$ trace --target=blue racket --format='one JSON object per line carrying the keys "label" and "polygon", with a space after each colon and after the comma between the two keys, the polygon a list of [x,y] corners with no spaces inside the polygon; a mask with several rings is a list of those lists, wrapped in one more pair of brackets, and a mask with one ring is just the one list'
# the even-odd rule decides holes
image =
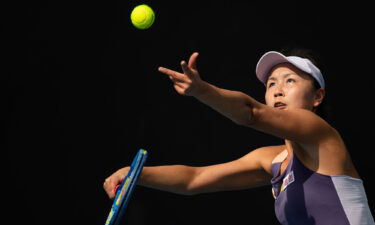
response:
{"label": "blue racket", "polygon": [[121,184],[116,191],[116,195],[113,202],[111,210],[107,218],[105,225],[118,225],[124,212],[128,202],[137,183],[140,174],[142,170],[146,160],[148,154],[146,150],[140,149],[137,154],[133,160],[128,173]]}

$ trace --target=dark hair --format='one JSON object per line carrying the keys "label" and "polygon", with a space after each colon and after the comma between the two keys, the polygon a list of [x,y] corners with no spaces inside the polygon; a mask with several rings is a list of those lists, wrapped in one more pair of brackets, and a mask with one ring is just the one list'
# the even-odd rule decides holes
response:
{"label": "dark hair", "polygon": [[[314,50],[306,48],[300,47],[292,47],[288,46],[281,49],[282,50],[278,51],[286,56],[296,56],[309,59],[311,62],[321,70],[322,67],[321,57]],[[331,110],[327,103],[328,100],[327,95],[327,89],[325,86],[326,94],[321,104],[316,108],[315,113],[321,117],[328,120],[331,114]],[[320,87],[321,88],[319,83],[318,83],[316,79],[313,79],[313,86],[317,91]],[[326,75],[322,70],[322,74]]]}

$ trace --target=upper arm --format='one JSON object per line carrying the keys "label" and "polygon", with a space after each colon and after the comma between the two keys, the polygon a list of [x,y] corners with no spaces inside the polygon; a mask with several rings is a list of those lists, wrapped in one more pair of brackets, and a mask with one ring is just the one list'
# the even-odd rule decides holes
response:
{"label": "upper arm", "polygon": [[270,169],[266,168],[268,163],[270,168],[272,159],[275,155],[275,151],[271,151],[265,148],[259,148],[236,160],[225,163],[197,168],[197,174],[190,184],[188,188],[191,193],[198,193],[245,189],[247,188],[269,184],[272,177],[269,173]]}
{"label": "upper arm", "polygon": [[333,132],[329,124],[313,112],[303,109],[297,109],[279,110],[269,106],[261,104],[258,105],[261,107],[254,108],[253,114],[253,119],[246,125],[248,126],[266,133],[268,133],[281,138],[297,142],[302,145],[306,144],[309,145],[313,143],[318,143],[323,138],[327,136],[329,132]]}

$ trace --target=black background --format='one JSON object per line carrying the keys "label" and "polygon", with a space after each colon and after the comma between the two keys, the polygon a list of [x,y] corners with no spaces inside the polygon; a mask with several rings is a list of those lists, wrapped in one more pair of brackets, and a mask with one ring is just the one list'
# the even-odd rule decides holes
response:
{"label": "black background", "polygon": [[[2,147],[5,151],[3,178],[6,189],[3,193],[6,218],[12,220],[7,224],[104,224],[112,203],[106,196],[102,188],[104,179],[118,169],[129,164],[140,147],[149,150],[147,165],[179,164],[201,166],[231,161],[258,147],[282,143],[279,139],[235,124],[192,97],[177,95],[168,78],[156,70],[159,65],[180,71],[179,61],[187,58],[195,51],[199,51],[198,66],[202,79],[222,88],[242,91],[263,102],[264,88],[255,76],[255,64],[265,51],[277,50],[286,45],[298,45],[313,49],[320,54],[322,71],[326,78],[331,115],[327,120],[339,131],[345,140],[354,162],[363,180],[372,212],[374,207],[375,185],[373,181],[374,163],[374,83],[372,62],[366,58],[372,48],[370,15],[365,12],[368,7],[359,2],[341,3],[333,7],[315,2],[205,1],[90,1],[30,1],[26,3],[15,2],[3,8],[3,66],[1,95],[4,115],[2,119]],[[278,224],[275,217],[270,186],[247,190],[185,196],[139,187],[135,191],[121,224]],[[155,24],[149,30],[138,30],[131,25],[129,18],[132,9],[140,3],[148,3],[156,12]]]}

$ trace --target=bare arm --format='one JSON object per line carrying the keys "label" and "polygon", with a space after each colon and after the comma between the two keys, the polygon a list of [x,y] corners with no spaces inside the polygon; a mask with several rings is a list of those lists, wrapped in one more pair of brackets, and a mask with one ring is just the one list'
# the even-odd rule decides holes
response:
{"label": "bare arm", "polygon": [[271,161],[277,152],[274,149],[262,148],[253,151],[238,159],[230,162],[208,166],[200,167],[193,167],[178,165],[170,166],[148,167],[142,173],[140,185],[166,191],[188,195],[203,193],[233,190],[244,189],[269,184],[271,178],[270,169]]}
{"label": "bare arm", "polygon": [[209,106],[223,115],[230,119],[237,124],[241,125],[248,124],[253,120],[253,111],[254,107],[259,107],[261,103],[257,102],[256,100],[249,96],[241,92],[237,91],[228,90],[220,88],[203,81],[202,87],[202,91],[196,94],[196,98],[203,103]]}
{"label": "bare arm", "polygon": [[181,194],[188,195],[188,186],[197,174],[197,167],[194,167],[182,165],[167,165],[165,166],[145,167],[142,172],[139,183],[142,186],[165,191]]}
{"label": "bare arm", "polygon": [[271,177],[271,165],[272,159],[279,153],[278,148],[268,147],[257,149],[238,159],[230,162],[209,166],[197,168],[196,176],[193,179],[188,186],[188,191],[191,193],[203,193],[233,190],[238,190],[261,186],[270,184]]}
{"label": "bare arm", "polygon": [[[243,189],[253,187],[269,184],[271,178],[270,171],[271,162],[276,153],[275,149],[265,148],[260,148],[249,153],[241,158],[231,162],[208,166],[200,167],[195,167],[180,165],[172,165],[148,167],[144,167],[139,180],[139,185],[165,191],[187,195],[191,195],[201,193],[222,191]],[[124,167],[116,172],[106,179],[103,186],[109,197],[114,198],[115,194],[114,189],[117,184],[121,183],[128,171],[130,167]]]}
{"label": "bare arm", "polygon": [[261,106],[253,109],[254,120],[245,125],[269,134],[285,139],[294,141],[304,146],[311,146],[311,144],[318,144],[324,141],[325,137],[336,137],[334,129],[326,122],[314,113],[308,110],[302,109],[279,110],[263,104]]}
{"label": "bare arm", "polygon": [[261,103],[249,96],[241,92],[222,89],[214,86],[203,81],[202,90],[195,95],[197,99],[206,104],[223,115],[240,125],[247,126],[278,137],[294,141],[303,145],[309,145],[312,143],[317,143],[325,137],[334,135],[334,130],[322,119],[314,113],[310,111],[302,109],[279,110]]}
{"label": "bare arm", "polygon": [[201,79],[196,66],[196,61],[198,54],[195,53],[190,57],[188,65],[185,61],[180,62],[183,74],[160,66],[159,71],[169,76],[172,81],[177,92],[183,95],[193,96],[199,100],[233,121],[238,124],[250,127],[281,138],[291,140],[306,146],[312,143],[317,143],[325,137],[330,136],[334,133],[332,128],[323,120],[312,112],[300,109],[280,110],[275,109],[259,102],[253,98],[241,92],[222,89],[208,83]]}
{"label": "bare arm", "polygon": [[[152,188],[175,193],[182,194],[187,194],[187,187],[188,185],[196,174],[196,167],[193,167],[181,165],[165,165],[167,166],[162,166],[144,167],[138,181],[139,185]],[[105,179],[103,186],[108,195],[111,199],[115,197],[115,187],[123,181],[128,172],[131,167],[127,166],[116,171],[112,175]]]}

